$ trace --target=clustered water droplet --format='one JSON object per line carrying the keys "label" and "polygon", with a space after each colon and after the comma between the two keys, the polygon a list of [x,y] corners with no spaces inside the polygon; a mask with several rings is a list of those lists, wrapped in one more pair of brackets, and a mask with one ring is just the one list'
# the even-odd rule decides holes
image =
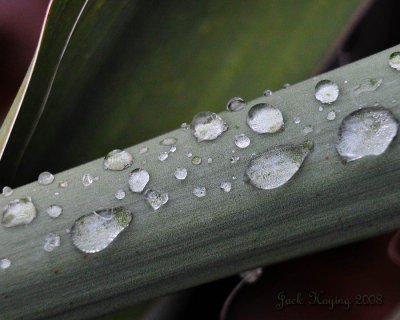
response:
{"label": "clustered water droplet", "polygon": [[178,167],[175,171],[174,174],[176,178],[176,179],[181,180],[182,180],[186,179],[187,175],[187,170],[186,168],[182,168]]}
{"label": "clustered water droplet", "polygon": [[44,241],[44,244],[43,249],[48,252],[51,252],[56,248],[60,246],[60,236],[54,233],[51,233],[47,235]]}
{"label": "clustered water droplet", "polygon": [[246,103],[244,99],[240,97],[235,97],[231,99],[228,102],[226,107],[228,111],[238,111],[246,107]]}
{"label": "clustered water droplet", "polygon": [[343,119],[339,132],[339,140],[336,146],[337,151],[344,160],[348,162],[372,155],[379,155],[384,153],[398,132],[398,121],[390,111],[382,107],[366,107],[351,113]]}
{"label": "clustered water droplet", "polygon": [[194,156],[191,161],[192,163],[192,164],[196,165],[200,165],[202,161],[202,160],[200,156]]}
{"label": "clustered water droplet", "polygon": [[326,104],[330,104],[336,101],[339,95],[339,89],[337,84],[329,80],[323,80],[319,82],[318,82],[315,88],[315,98],[319,101]]}
{"label": "clustered water droplet", "polygon": [[206,188],[204,187],[197,187],[195,188],[194,188],[192,192],[196,197],[201,198],[205,196],[206,194]]}
{"label": "clustered water droplet", "polygon": [[12,227],[25,224],[29,224],[35,219],[36,215],[36,209],[30,198],[16,199],[10,202],[6,207],[3,213],[2,223],[4,227]]}
{"label": "clustered water droplet", "polygon": [[247,148],[249,146],[251,141],[250,140],[243,132],[242,134],[236,135],[235,136],[235,145],[239,148],[244,149],[242,148]]}
{"label": "clustered water droplet", "polygon": [[313,146],[312,142],[305,142],[304,144],[298,145],[280,145],[271,148],[254,158],[250,160],[249,164],[245,172],[244,179],[245,181],[258,188],[267,190],[276,188],[281,186],[291,179],[296,172],[298,171],[304,160],[308,155]]}
{"label": "clustered water droplet", "polygon": [[11,261],[7,258],[4,258],[0,259],[0,269],[4,270],[10,267],[11,263]]}
{"label": "clustered water droplet", "polygon": [[131,173],[128,181],[129,187],[132,192],[141,193],[144,189],[149,181],[150,177],[149,173],[145,170],[140,168],[135,168]]}
{"label": "clustered water droplet", "polygon": [[330,111],[329,113],[328,111],[327,118],[328,121],[332,121],[336,119],[336,115],[335,111]]}
{"label": "clustered water droplet", "polygon": [[12,195],[13,191],[13,189],[8,186],[4,186],[6,187],[3,187],[2,191],[2,195],[5,197],[7,197],[11,195]]}
{"label": "clustered water droplet", "polygon": [[201,142],[207,140],[214,140],[218,137],[224,132],[228,129],[228,126],[222,118],[218,114],[207,111],[203,111],[195,115],[191,123],[190,127],[194,136],[196,137],[198,142]]}
{"label": "clustered water droplet", "polygon": [[46,212],[50,217],[55,218],[59,217],[60,216],[62,212],[62,208],[60,206],[54,205],[50,205],[46,210]]}
{"label": "clustered water droplet", "polygon": [[166,160],[167,159],[169,155],[168,156],[168,152],[161,152],[158,157],[158,160],[162,161],[162,162]]}
{"label": "clustered water droplet", "polygon": [[121,171],[131,166],[133,162],[133,158],[131,154],[124,150],[116,149],[110,152],[106,155],[104,159],[103,166],[105,170],[120,171]]}
{"label": "clustered water droplet", "polygon": [[88,174],[84,174],[82,178],[82,183],[84,187],[86,187],[90,186],[93,182],[98,180],[100,178],[96,177],[92,176],[93,175],[86,173]]}
{"label": "clustered water droplet", "polygon": [[220,184],[220,188],[225,192],[230,192],[231,190],[231,183],[229,182],[223,182]]}
{"label": "clustered water droplet", "polygon": [[119,200],[121,200],[125,198],[126,194],[124,190],[117,190],[115,194],[115,198]]}
{"label": "clustered water droplet", "polygon": [[38,177],[38,183],[42,185],[46,185],[51,184],[54,180],[54,175],[49,172],[45,171],[46,172],[42,172]]}
{"label": "clustered water droplet", "polygon": [[103,209],[97,210],[87,215],[82,216],[76,220],[71,230],[72,241],[76,248],[86,253],[93,253],[98,252],[106,248],[122,231],[128,227],[132,219],[132,215],[130,211],[122,207],[118,207],[119,208]]}
{"label": "clustered water droplet", "polygon": [[389,60],[389,64],[392,68],[398,70],[396,71],[400,71],[400,52],[394,52],[390,55]]}
{"label": "clustered water droplet", "polygon": [[168,193],[163,191],[159,191],[155,190],[147,189],[144,194],[144,198],[147,203],[155,210],[157,210],[162,206],[168,202],[169,198]]}
{"label": "clustered water droplet", "polygon": [[275,133],[283,128],[284,122],[282,114],[280,110],[268,104],[264,103],[260,103],[252,107],[249,111],[247,117],[247,123],[250,128],[255,132],[260,133]]}
{"label": "clustered water droplet", "polygon": [[176,144],[177,140],[175,137],[168,137],[170,138],[166,138],[161,141],[160,142],[161,145],[167,146],[171,146]]}

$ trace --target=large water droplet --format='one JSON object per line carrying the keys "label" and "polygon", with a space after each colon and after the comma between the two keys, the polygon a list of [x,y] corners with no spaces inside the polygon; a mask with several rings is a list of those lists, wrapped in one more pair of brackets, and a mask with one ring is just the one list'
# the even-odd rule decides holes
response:
{"label": "large water droplet", "polygon": [[250,144],[250,140],[246,135],[242,133],[243,134],[236,135],[235,138],[235,145],[239,148],[247,148]]}
{"label": "large water droplet", "polygon": [[194,188],[192,192],[196,197],[201,198],[205,196],[206,194],[206,188],[204,187],[197,187],[195,188]]}
{"label": "large water droplet", "polygon": [[125,191],[121,190],[117,190],[115,194],[115,198],[119,200],[120,200],[124,199],[126,195]]}
{"label": "large water droplet", "polygon": [[128,182],[130,190],[133,192],[139,193],[142,192],[149,181],[150,177],[149,173],[145,170],[140,168],[135,168],[131,173]]}
{"label": "large water droplet", "polygon": [[228,192],[232,191],[231,190],[231,183],[229,182],[222,182],[220,185],[220,187],[223,191]]}
{"label": "large water droplet", "polygon": [[389,65],[393,68],[399,71],[400,71],[400,52],[394,52],[390,55],[389,60]]}
{"label": "large water droplet", "polygon": [[45,172],[47,171],[43,172],[38,176],[38,183],[42,185],[46,185],[51,184],[54,180],[54,175],[49,172]]}
{"label": "large water droplet", "polygon": [[158,157],[158,160],[162,161],[162,162],[166,160],[167,159],[169,155],[168,156],[168,152],[161,152]]}
{"label": "large water droplet", "polygon": [[169,198],[167,192],[148,189],[147,189],[144,194],[144,198],[147,203],[155,210],[157,210],[162,206],[167,203]]}
{"label": "large water droplet", "polygon": [[52,252],[55,248],[60,246],[60,236],[56,234],[52,233],[51,233],[47,235],[45,239],[43,249],[48,252]]}
{"label": "large water droplet", "polygon": [[99,179],[98,177],[94,177],[90,174],[84,174],[82,177],[82,185],[83,183],[84,187],[86,187],[90,186],[93,182],[98,180]]}
{"label": "large water droplet", "polygon": [[198,142],[201,142],[207,140],[213,140],[215,139],[228,129],[228,126],[222,118],[218,114],[207,111],[203,111],[195,115],[191,123],[190,127],[194,136],[196,137]]}
{"label": "large water droplet", "polygon": [[133,162],[133,158],[131,154],[124,150],[115,149],[110,152],[105,156],[103,166],[105,170],[120,171],[121,171],[131,166]]}
{"label": "large water droplet", "polygon": [[280,110],[268,104],[261,103],[252,107],[249,111],[247,117],[247,123],[250,128],[254,131],[258,133],[274,133],[278,131],[282,128],[284,123],[282,114]]}
{"label": "large water droplet", "polygon": [[240,97],[235,97],[231,99],[228,102],[226,107],[228,111],[238,111],[246,107],[246,103],[244,99]]}
{"label": "large water droplet", "polygon": [[130,211],[122,207],[106,209],[101,209],[87,215],[82,216],[76,220],[71,230],[71,233],[73,244],[80,250],[87,253],[93,253],[98,252],[106,248],[122,231],[128,227],[132,219],[132,216]]}
{"label": "large water droplet", "polygon": [[59,217],[60,216],[62,212],[62,208],[60,206],[54,205],[52,205],[46,209],[46,212],[50,217],[55,218]]}
{"label": "large water droplet", "polygon": [[245,181],[258,188],[267,190],[276,188],[281,186],[291,179],[298,170],[309,153],[313,146],[311,142],[307,142],[301,145],[281,145],[270,148],[265,152],[250,160],[244,176]]}
{"label": "large water droplet", "polygon": [[398,130],[398,122],[390,111],[381,107],[368,107],[356,111],[350,114],[343,119],[339,132],[339,140],[336,146],[337,151],[341,156],[347,162],[362,158],[369,155],[379,155],[385,152],[391,142],[396,135]]}
{"label": "large water droplet", "polygon": [[13,189],[7,186],[6,186],[4,187],[3,187],[2,191],[2,195],[6,197],[10,196],[13,192]]}
{"label": "large water droplet", "polygon": [[30,198],[23,198],[21,199],[17,199],[10,202],[6,207],[3,213],[3,217],[2,222],[3,226],[7,227],[11,227],[19,225],[31,223],[36,216],[36,209]]}
{"label": "large water droplet", "polygon": [[201,157],[199,156],[195,156],[193,157],[191,162],[195,165],[200,165],[202,161]]}
{"label": "large water droplet", "polygon": [[171,146],[176,144],[177,140],[175,137],[169,137],[171,138],[166,138],[161,141],[160,142],[161,145],[167,146]]}
{"label": "large water droplet", "polygon": [[7,258],[2,258],[0,261],[0,269],[3,269],[4,270],[10,267],[11,263],[11,261]]}
{"label": "large water droplet", "polygon": [[175,179],[182,180],[186,179],[187,175],[187,169],[185,168],[176,168],[175,172],[174,173],[175,176],[177,178]]}
{"label": "large water droplet", "polygon": [[367,78],[369,79],[364,79],[353,91],[355,95],[358,95],[364,92],[367,92],[374,91],[378,88],[379,88],[383,81],[383,79],[381,78]]}
{"label": "large water droplet", "polygon": [[318,82],[315,88],[315,98],[319,101],[326,104],[330,104],[337,100],[337,99],[339,95],[339,89],[337,84],[329,80],[323,80],[319,82]]}

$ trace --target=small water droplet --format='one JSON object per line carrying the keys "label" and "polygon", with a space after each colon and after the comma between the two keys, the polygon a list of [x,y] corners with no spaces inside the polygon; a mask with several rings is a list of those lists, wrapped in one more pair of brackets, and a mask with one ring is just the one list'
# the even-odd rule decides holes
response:
{"label": "small water droplet", "polygon": [[392,103],[395,104],[397,102],[394,98],[394,100],[392,100]]}
{"label": "small water droplet", "polygon": [[98,252],[106,248],[122,231],[128,227],[132,219],[132,215],[130,211],[122,207],[97,210],[91,214],[85,215],[77,219],[74,224],[71,231],[71,235],[73,243],[78,249],[86,253],[93,253]]}
{"label": "small water droplet", "polygon": [[233,156],[230,158],[230,162],[233,164],[239,161],[240,159],[240,157],[238,156]]}
{"label": "small water droplet", "polygon": [[319,106],[318,110],[321,112],[325,109],[321,106]]}
{"label": "small water droplet", "polygon": [[42,185],[46,185],[51,184],[54,180],[54,175],[49,172],[45,172],[47,171],[43,172],[38,176],[38,183]]}
{"label": "small water droplet", "polygon": [[161,145],[167,146],[171,146],[175,144],[176,144],[177,140],[175,137],[169,137],[171,138],[166,138],[161,141],[160,142]]}
{"label": "small water droplet", "polygon": [[238,111],[246,107],[246,103],[244,99],[240,97],[235,97],[231,99],[228,102],[226,107],[228,111]]}
{"label": "small water droplet", "polygon": [[162,206],[168,202],[169,198],[168,193],[163,191],[159,191],[155,190],[147,189],[144,194],[144,200],[154,209],[152,210],[157,210]]}
{"label": "small water droplet", "polygon": [[237,177],[236,176],[232,176],[232,180],[237,180]]}
{"label": "small water droplet", "polygon": [[306,135],[312,132],[313,132],[313,127],[310,125],[307,126],[303,128],[303,133]]}
{"label": "small water droplet", "polygon": [[247,123],[250,128],[255,132],[260,133],[274,133],[278,131],[283,128],[284,121],[282,114],[280,110],[268,104],[261,103],[252,107],[249,111],[247,117]]}
{"label": "small water droplet", "polygon": [[207,111],[203,111],[195,115],[191,123],[190,127],[194,136],[196,137],[198,142],[201,142],[207,140],[213,140],[215,139],[228,129],[228,126],[222,118],[218,114]]}
{"label": "small water droplet", "polygon": [[46,212],[50,217],[55,218],[59,217],[60,216],[62,212],[62,208],[60,206],[54,205],[52,205],[46,209]]}
{"label": "small water droplet", "polygon": [[208,158],[207,161],[210,165],[213,161],[213,159],[212,158]]}
{"label": "small water droplet", "polygon": [[229,182],[223,182],[220,184],[220,188],[225,192],[230,192],[231,190],[231,183]]}
{"label": "small water droplet", "polygon": [[400,52],[394,52],[390,55],[389,60],[389,64],[392,68],[398,70],[396,71],[400,71]]}
{"label": "small water droplet", "polygon": [[284,89],[285,87],[285,89],[290,87],[291,85],[289,83],[285,83],[283,86]]}
{"label": "small water droplet", "polygon": [[201,198],[205,196],[206,196],[206,188],[204,187],[197,187],[195,188],[194,188],[192,192],[196,197]]}
{"label": "small water droplet", "polygon": [[348,82],[348,80],[344,80],[344,83],[347,84]]}
{"label": "small water droplet", "polygon": [[189,129],[189,125],[185,122],[181,124],[181,128],[183,128],[185,130]]}
{"label": "small water droplet", "polygon": [[302,120],[298,117],[294,117],[293,121],[295,124],[299,124],[301,121]]}
{"label": "small water droplet", "polygon": [[202,161],[201,157],[197,156],[194,156],[192,159],[192,163],[195,165],[200,165]]}
{"label": "small water droplet", "polygon": [[263,94],[263,95],[267,97],[272,95],[274,93],[270,90],[268,89],[264,91]]}
{"label": "small water droplet", "polygon": [[379,88],[383,81],[383,79],[381,78],[369,78],[361,81],[361,83],[356,87],[355,87],[353,91],[356,96],[360,94],[365,92],[369,92],[374,91]]}
{"label": "small water droplet", "polygon": [[2,258],[0,261],[0,267],[3,271],[4,270],[10,267],[11,263],[11,261],[7,258]]}
{"label": "small water droplet", "polygon": [[250,144],[251,142],[249,138],[244,134],[242,133],[243,134],[236,135],[235,138],[235,145],[239,148],[244,149],[242,148],[247,148]]}
{"label": "small water droplet", "polygon": [[339,132],[339,140],[336,146],[337,151],[344,160],[348,162],[362,158],[371,155],[379,155],[384,153],[396,135],[398,130],[398,122],[392,113],[388,110],[382,107],[368,107],[356,111],[350,114],[343,119]]}
{"label": "small water droplet", "polygon": [[161,152],[158,157],[158,160],[162,161],[162,162],[166,160],[167,159],[169,155],[168,156],[168,152]]}
{"label": "small water droplet", "polygon": [[191,158],[189,157],[192,157],[192,153],[188,153],[187,156],[187,157]]}
{"label": "small water droplet", "polygon": [[332,121],[336,119],[336,115],[335,111],[330,111],[329,113],[328,111],[327,118],[328,121]]}
{"label": "small water droplet", "polygon": [[103,166],[105,170],[120,171],[121,171],[131,166],[133,162],[133,158],[131,154],[124,150],[116,149],[110,152],[106,155],[104,159]]}
{"label": "small water droplet", "polygon": [[240,277],[243,279],[246,279],[246,282],[249,283],[254,283],[259,279],[262,274],[262,268],[258,268],[256,269],[247,271],[240,273]]}
{"label": "small water droplet", "polygon": [[60,236],[56,234],[52,233],[51,233],[47,235],[45,239],[43,249],[48,252],[52,252],[55,248],[60,246]]}
{"label": "small water droplet", "polygon": [[67,181],[63,181],[58,183],[58,187],[63,188],[64,188],[68,187],[68,182]]}
{"label": "small water droplet", "polygon": [[233,155],[235,152],[235,150],[230,151],[232,152]]}
{"label": "small water droplet", "polygon": [[55,192],[54,195],[57,196],[60,194],[59,192]]}
{"label": "small water droplet", "polygon": [[6,207],[3,213],[3,217],[2,222],[3,226],[7,227],[11,227],[20,225],[25,224],[30,224],[36,216],[36,209],[29,196],[28,198],[16,199],[10,202]]}
{"label": "small water droplet", "polygon": [[175,176],[177,178],[175,179],[182,180],[186,179],[187,175],[187,169],[185,168],[176,168],[175,172],[174,173]]}
{"label": "small water droplet", "polygon": [[5,197],[7,197],[11,195],[12,195],[13,191],[13,189],[8,186],[4,186],[6,187],[3,187],[2,191],[2,195]]}
{"label": "small water droplet", "polygon": [[119,200],[121,200],[125,198],[126,194],[124,190],[117,190],[115,194],[115,198]]}
{"label": "small water droplet", "polygon": [[298,170],[309,153],[313,146],[311,142],[307,142],[301,145],[281,145],[273,147],[269,149],[255,158],[251,159],[245,172],[244,179],[245,181],[258,188],[266,190],[273,189],[281,186],[291,179]]}
{"label": "small water droplet", "polygon": [[145,170],[140,168],[135,168],[131,173],[128,182],[130,190],[133,192],[139,193],[143,191],[149,181],[150,177],[149,173]]}
{"label": "small water droplet", "polygon": [[83,183],[84,187],[86,187],[90,186],[93,182],[98,180],[98,177],[94,177],[90,174],[84,174],[82,178],[82,185]]}
{"label": "small water droplet", "polygon": [[140,148],[139,153],[139,154],[143,154],[148,152],[149,148],[146,146],[144,146]]}
{"label": "small water droplet", "polygon": [[315,98],[319,101],[326,104],[330,104],[336,101],[339,95],[339,89],[337,84],[329,80],[323,80],[319,82],[318,82],[315,88]]}
{"label": "small water droplet", "polygon": [[176,146],[172,146],[169,151],[173,153],[177,150]]}

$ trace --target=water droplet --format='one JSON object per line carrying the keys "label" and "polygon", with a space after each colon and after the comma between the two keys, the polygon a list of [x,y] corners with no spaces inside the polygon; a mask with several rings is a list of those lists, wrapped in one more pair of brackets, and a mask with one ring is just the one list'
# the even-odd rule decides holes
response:
{"label": "water droplet", "polygon": [[60,194],[59,192],[55,192],[54,195],[57,196]]}
{"label": "water droplet", "polygon": [[344,80],[344,83],[347,84],[348,82],[348,80]]}
{"label": "water droplet", "polygon": [[262,274],[262,268],[258,268],[256,269],[247,271],[240,273],[240,277],[243,279],[246,279],[246,282],[249,283],[254,283],[259,279]]}
{"label": "water droplet", "polygon": [[115,198],[119,200],[120,200],[124,199],[126,195],[125,191],[121,190],[117,190],[115,194]]}
{"label": "water droplet", "polygon": [[215,139],[228,129],[227,125],[221,117],[215,113],[207,111],[203,111],[195,115],[191,123],[190,127],[194,136],[196,137],[198,142],[201,142],[205,140],[213,140]]}
{"label": "water droplet", "polygon": [[187,169],[185,168],[176,168],[175,172],[174,173],[174,174],[176,178],[176,179],[180,180],[184,180],[187,176]]}
{"label": "water droplet", "polygon": [[139,154],[143,154],[148,152],[149,148],[146,146],[144,146],[140,148],[139,153]]}
{"label": "water droplet", "polygon": [[185,122],[181,124],[181,128],[183,128],[185,130],[189,129],[189,125]]}
{"label": "water droplet", "polygon": [[177,150],[176,146],[172,146],[169,151],[173,153]]}
{"label": "water droplet", "polygon": [[6,187],[3,187],[2,191],[2,195],[5,197],[6,197],[10,196],[13,192],[13,189],[8,186],[4,186]]}
{"label": "water droplet", "polygon": [[45,239],[43,249],[48,252],[52,252],[55,248],[60,246],[60,236],[56,234],[52,233],[51,233],[47,235]]}
{"label": "water droplet", "polygon": [[239,161],[240,159],[240,157],[238,156],[233,156],[230,158],[230,162],[233,164]]}
{"label": "water droplet", "polygon": [[270,90],[268,89],[264,91],[263,94],[263,95],[267,97],[272,95],[274,93]]}
{"label": "water droplet", "polygon": [[175,144],[176,144],[177,140],[176,138],[172,137],[168,138],[166,138],[161,141],[160,142],[161,145],[167,146],[171,146]]}
{"label": "water droplet", "polygon": [[150,177],[149,173],[145,170],[140,168],[135,168],[131,173],[128,182],[130,190],[133,192],[139,193],[143,191],[149,181]]}
{"label": "water droplet", "polygon": [[84,187],[86,187],[90,186],[93,182],[98,180],[99,179],[98,177],[94,177],[90,174],[84,174],[82,178],[82,185],[83,183]]}
{"label": "water droplet", "polygon": [[319,106],[318,110],[321,112],[324,110],[322,106]]}
{"label": "water droplet", "polygon": [[242,133],[243,134],[236,135],[235,138],[235,145],[239,148],[247,148],[250,144],[250,140],[246,135]]}
{"label": "water droplet", "polygon": [[235,152],[235,150],[230,151],[232,152],[233,155]]}
{"label": "water droplet", "polygon": [[369,92],[374,91],[378,88],[379,88],[383,81],[383,79],[381,78],[369,78],[361,81],[361,82],[353,91],[356,96],[364,92]]}
{"label": "water droplet", "polygon": [[228,111],[238,111],[246,107],[246,103],[244,99],[240,97],[235,97],[231,99],[228,102],[226,107]]}
{"label": "water droplet", "polygon": [[236,176],[232,176],[232,180],[237,180],[237,177]]}
{"label": "water droplet", "polygon": [[213,161],[213,159],[212,158],[208,158],[207,161],[210,165]]}
{"label": "water droplet", "polygon": [[63,182],[59,182],[58,185],[60,188],[64,188],[68,187],[68,182],[66,181],[61,181]]}
{"label": "water droplet", "polygon": [[400,52],[394,52],[390,55],[389,60],[389,64],[392,68],[397,70],[400,71]]}
{"label": "water droplet", "polygon": [[147,189],[144,194],[144,198],[147,203],[155,210],[157,210],[162,206],[168,202],[169,197],[167,192],[148,189]]}
{"label": "water droplet", "polygon": [[293,121],[295,124],[299,124],[301,121],[302,120],[298,117],[294,117]]}
{"label": "water droplet", "polygon": [[6,258],[2,258],[0,261],[0,268],[4,270],[10,267],[11,263],[11,261],[10,260]]}
{"label": "water droplet", "polygon": [[296,172],[298,171],[304,160],[308,155],[313,146],[311,142],[307,142],[301,145],[281,145],[273,147],[251,160],[245,172],[244,179],[245,181],[258,188],[267,190],[276,188],[281,186],[291,179]]}
{"label": "water droplet", "polygon": [[97,210],[91,214],[85,215],[77,219],[74,224],[71,231],[71,235],[73,243],[78,249],[86,253],[96,253],[106,248],[122,231],[128,227],[132,219],[132,215],[130,211],[122,207]]}
{"label": "water droplet", "polygon": [[46,211],[49,216],[53,218],[56,218],[60,216],[62,212],[62,208],[56,205],[52,205],[46,209]]}
{"label": "water droplet", "polygon": [[336,146],[337,151],[344,160],[348,162],[371,155],[379,155],[385,152],[391,142],[396,135],[398,130],[398,122],[390,111],[384,108],[368,107],[356,111],[350,114],[343,119],[339,132],[339,140]]}
{"label": "water droplet", "polygon": [[19,225],[31,223],[36,216],[36,209],[30,198],[23,198],[21,199],[17,199],[10,202],[6,207],[3,213],[3,217],[2,222],[3,226],[7,227],[11,227]]}
{"label": "water droplet", "polygon": [[229,182],[223,182],[220,184],[220,188],[225,192],[230,192],[231,190],[231,183]]}
{"label": "water droplet", "polygon": [[38,176],[38,183],[42,185],[46,185],[51,184],[54,180],[54,175],[49,172],[45,172],[47,171],[43,172]]}
{"label": "water droplet", "polygon": [[196,197],[201,198],[205,196],[206,194],[206,188],[204,187],[197,187],[195,188],[194,188],[192,192]]}
{"label": "water droplet", "polygon": [[103,166],[105,170],[120,171],[121,171],[131,166],[133,162],[133,158],[131,154],[124,150],[116,149],[110,152],[106,155],[104,159]]}
{"label": "water droplet", "polygon": [[250,128],[255,132],[260,133],[274,133],[278,131],[282,128],[284,123],[283,118],[281,111],[268,104],[261,103],[252,107],[249,111],[247,117],[247,123]]}
{"label": "water droplet", "polygon": [[337,99],[339,95],[339,89],[337,84],[329,80],[323,80],[319,82],[318,82],[315,88],[315,98],[319,101],[326,104],[330,104],[337,100]]}
{"label": "water droplet", "polygon": [[187,156],[187,157],[191,158],[189,157],[192,157],[192,153],[188,153]]}
{"label": "water droplet", "polygon": [[307,126],[303,128],[303,133],[306,135],[312,132],[313,132],[313,127],[310,125]]}
{"label": "water droplet", "polygon": [[331,121],[336,119],[336,115],[335,111],[332,111],[328,112],[327,116],[327,120]]}
{"label": "water droplet", "polygon": [[163,161],[165,161],[168,157],[168,155],[169,157],[168,152],[161,152],[158,157],[158,160]]}
{"label": "water droplet", "polygon": [[201,157],[197,156],[194,156],[192,159],[192,163],[195,165],[200,165],[202,161]]}
{"label": "water droplet", "polygon": [[392,100],[392,103],[395,104],[397,102],[394,98],[394,100]]}
{"label": "water droplet", "polygon": [[289,83],[285,83],[283,86],[285,89],[290,87],[291,85]]}

